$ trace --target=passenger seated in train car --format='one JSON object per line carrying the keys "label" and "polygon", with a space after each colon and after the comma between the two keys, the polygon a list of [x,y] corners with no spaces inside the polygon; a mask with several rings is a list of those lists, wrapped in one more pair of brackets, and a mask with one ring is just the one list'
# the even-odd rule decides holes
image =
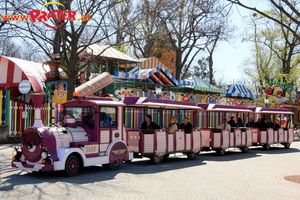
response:
{"label": "passenger seated in train car", "polygon": [[171,116],[170,119],[170,123],[168,127],[166,132],[170,134],[176,133],[175,132],[178,128],[176,121],[176,118],[173,116]]}
{"label": "passenger seated in train car", "polygon": [[240,116],[237,120],[237,123],[236,121],[235,127],[243,127],[243,122]]}
{"label": "passenger seated in train car", "polygon": [[224,130],[225,129],[226,129],[230,131],[231,131],[231,127],[229,123],[227,122],[225,118],[221,121],[223,122],[216,128]]}
{"label": "passenger seated in train car", "polygon": [[261,118],[261,120],[259,124],[259,128],[268,128],[268,126],[267,122],[265,118]]}
{"label": "passenger seated in train car", "polygon": [[140,129],[160,129],[160,126],[154,122],[152,120],[152,116],[150,115],[146,115],[145,117],[145,121],[143,122],[142,123],[140,127]]}
{"label": "passenger seated in train car", "polygon": [[253,118],[249,118],[249,121],[246,122],[245,127],[251,128],[249,127],[254,127],[254,122]]}
{"label": "passenger seated in train car", "polygon": [[259,117],[258,120],[254,123],[253,127],[259,128],[261,120]]}
{"label": "passenger seated in train car", "polygon": [[274,127],[273,125],[274,131],[276,131],[281,127],[278,120],[276,118],[274,121]]}
{"label": "passenger seated in train car", "polygon": [[273,128],[274,127],[274,123],[269,119],[267,120],[266,121],[268,129],[269,128]]}
{"label": "passenger seated in train car", "polygon": [[180,129],[184,129],[184,132],[187,133],[192,133],[193,126],[190,122],[189,118],[188,117],[184,117],[183,121],[184,122],[180,124]]}
{"label": "passenger seated in train car", "polygon": [[235,125],[234,116],[231,116],[230,120],[226,122],[232,127],[236,126]]}

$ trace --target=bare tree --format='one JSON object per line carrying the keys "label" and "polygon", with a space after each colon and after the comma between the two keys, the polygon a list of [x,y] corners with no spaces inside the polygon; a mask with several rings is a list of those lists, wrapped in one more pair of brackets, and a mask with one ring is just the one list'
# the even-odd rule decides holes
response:
{"label": "bare tree", "polygon": [[210,42],[212,37],[214,37],[217,30],[222,34],[224,30],[220,31],[221,26],[225,28],[227,26],[220,25],[218,19],[227,17],[226,10],[219,0],[214,0],[170,0],[158,1],[142,0],[138,9],[140,17],[136,18],[135,24],[131,24],[130,41],[134,48],[134,54],[138,57],[148,57],[153,56],[153,48],[167,48],[176,52],[176,78],[179,79],[184,66],[190,66],[200,51],[204,51],[206,47]]}
{"label": "bare tree", "polygon": [[[289,30],[297,40],[300,40],[300,34],[298,30],[293,27],[289,26],[290,22],[300,25],[299,17],[300,19],[299,5],[300,5],[298,0],[268,0],[268,1],[274,10],[276,10],[279,14],[280,12],[282,16],[281,18],[277,18],[277,17],[268,12],[264,12],[263,10],[260,10],[255,7],[251,7],[249,4],[241,2],[240,0],[226,0],[231,3],[256,12],[261,15],[273,21],[278,24],[279,24],[285,29]],[[289,19],[288,21],[282,20],[281,21],[282,18]]]}
{"label": "bare tree", "polygon": [[[88,1],[78,0],[58,0],[59,5],[51,2],[46,6],[44,0],[31,1],[18,1],[19,5],[12,0],[8,2],[15,6],[20,5],[20,2],[26,5],[19,10],[18,13],[23,15],[32,10],[40,10],[41,6],[49,13],[55,10],[61,10],[69,15],[69,18],[59,19],[54,17],[45,22],[37,22],[33,23],[32,20],[27,22],[15,21],[10,21],[10,25],[13,29],[15,34],[24,40],[33,42],[47,55],[49,60],[55,61],[52,55],[59,55],[60,60],[59,65],[66,73],[68,76],[68,98],[72,98],[72,93],[75,89],[76,80],[80,70],[84,70],[93,61],[92,59],[82,63],[79,55],[90,45],[93,44],[107,41],[107,38],[114,34],[117,31],[111,31],[110,34],[104,34],[102,30],[110,25],[107,17],[112,8],[122,1],[112,0],[92,0]],[[78,20],[78,14],[74,18],[70,15],[70,11],[72,11],[82,15]],[[71,18],[73,20],[67,20]],[[54,28],[49,28],[50,26]],[[83,36],[88,35],[88,37]]]}

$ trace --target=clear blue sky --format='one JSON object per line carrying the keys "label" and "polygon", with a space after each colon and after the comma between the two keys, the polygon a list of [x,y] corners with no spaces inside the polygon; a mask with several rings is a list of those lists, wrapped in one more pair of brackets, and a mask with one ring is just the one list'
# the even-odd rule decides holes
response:
{"label": "clear blue sky", "polygon": [[[251,43],[247,42],[242,42],[243,37],[242,36],[246,31],[246,20],[250,20],[249,19],[249,16],[254,12],[240,7],[233,7],[231,19],[232,20],[232,24],[236,26],[235,37],[228,42],[221,42],[218,46],[216,51],[213,57],[214,61],[214,69],[216,72],[215,76],[216,80],[220,79],[220,78],[224,77],[224,81],[226,84],[230,84],[234,81],[242,80],[243,81],[250,81],[249,77],[243,73],[243,63],[246,59],[251,57]],[[243,2],[249,2],[248,5],[253,5],[259,9],[268,9],[266,2],[268,1],[248,1]],[[244,19],[247,17],[248,19]]]}
{"label": "clear blue sky", "polygon": [[251,43],[247,42],[242,42],[243,37],[242,36],[245,31],[246,24],[245,23],[245,19],[242,18],[241,14],[244,16],[248,16],[250,13],[250,11],[244,9],[240,9],[240,14],[234,11],[232,15],[232,24],[236,26],[236,30],[234,33],[234,37],[228,42],[222,42],[218,45],[213,57],[214,61],[214,66],[216,73],[216,79],[224,78],[225,83],[229,84],[235,81],[245,79],[250,79],[243,73],[242,66],[243,68],[243,63],[246,59],[250,57],[251,53]]}

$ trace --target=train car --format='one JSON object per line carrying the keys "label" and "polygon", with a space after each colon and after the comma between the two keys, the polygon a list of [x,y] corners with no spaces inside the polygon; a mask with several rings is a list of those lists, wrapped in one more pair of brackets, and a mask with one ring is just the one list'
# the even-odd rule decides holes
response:
{"label": "train car", "polygon": [[[190,102],[175,101],[171,100],[166,100],[142,97],[126,97],[123,101],[126,107],[133,108],[132,113],[138,112],[138,108],[142,110],[142,117],[151,111],[148,110],[157,110],[157,114],[155,114],[156,122],[160,125],[160,129],[140,129],[139,125],[134,128],[127,128],[128,136],[128,143],[130,151],[134,152],[135,157],[149,157],[154,164],[159,164],[163,158],[167,158],[171,154],[180,152],[181,153],[186,154],[188,159],[194,159],[201,149],[201,131],[195,129],[190,133],[185,133],[184,130],[179,129],[172,133],[167,133],[166,127],[168,123],[164,114],[165,111],[171,111],[178,114],[179,110],[183,110],[193,112],[199,110],[204,110],[205,108],[197,105],[196,103]],[[180,118],[176,120],[180,122]]]}
{"label": "train car", "polygon": [[[276,144],[280,144],[284,145],[285,148],[289,148],[291,143],[294,141],[294,130],[291,125],[290,128],[289,128],[284,125],[285,127],[281,127],[277,129],[275,129],[272,127],[266,127],[252,128],[253,140],[253,145],[258,146],[263,146],[265,150],[270,150],[271,145]],[[256,114],[265,115],[269,116],[271,118],[276,119],[280,119],[277,121],[281,122],[281,116],[285,115],[289,115],[289,119],[292,119],[290,115],[294,113],[287,109],[277,108],[272,108],[258,107],[254,109]],[[289,121],[292,123],[292,120]]]}
{"label": "train car", "polygon": [[77,174],[81,168],[94,165],[101,164],[115,170],[126,161],[130,161],[133,157],[133,153],[129,151],[126,141],[127,135],[122,122],[123,120],[122,116],[124,104],[108,98],[77,97],[72,100],[62,104],[63,108],[62,115],[64,122],[62,126],[54,125],[44,126],[41,121],[39,106],[40,108],[45,94],[41,93],[33,93],[31,97],[36,108],[35,121],[33,126],[26,129],[23,135],[21,146],[20,148],[15,148],[12,164],[13,167],[23,170],[40,171],[53,171],[64,170],[67,176],[73,176]]}
{"label": "train car", "polygon": [[[213,127],[208,128],[202,128],[200,129],[202,136],[202,149],[205,151],[214,150],[220,155],[224,155],[226,150],[230,148],[239,148],[243,152],[248,152],[250,146],[252,146],[253,139],[252,136],[252,130],[248,128],[244,127],[231,127],[230,130],[225,128],[221,129]],[[221,117],[221,118],[226,120],[226,113],[237,113],[239,114],[244,113],[248,114],[254,112],[255,108],[240,106],[222,105],[210,104],[207,108],[207,112],[211,112],[218,113]]]}

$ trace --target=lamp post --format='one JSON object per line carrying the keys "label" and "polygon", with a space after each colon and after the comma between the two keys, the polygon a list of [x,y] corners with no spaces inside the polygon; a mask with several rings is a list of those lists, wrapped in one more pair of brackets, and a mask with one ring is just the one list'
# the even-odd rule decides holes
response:
{"label": "lamp post", "polygon": [[158,83],[156,87],[155,88],[157,98],[159,98],[161,94],[162,90],[162,86]]}
{"label": "lamp post", "polygon": [[264,100],[265,106],[266,107],[268,107],[269,100],[267,94]]}

